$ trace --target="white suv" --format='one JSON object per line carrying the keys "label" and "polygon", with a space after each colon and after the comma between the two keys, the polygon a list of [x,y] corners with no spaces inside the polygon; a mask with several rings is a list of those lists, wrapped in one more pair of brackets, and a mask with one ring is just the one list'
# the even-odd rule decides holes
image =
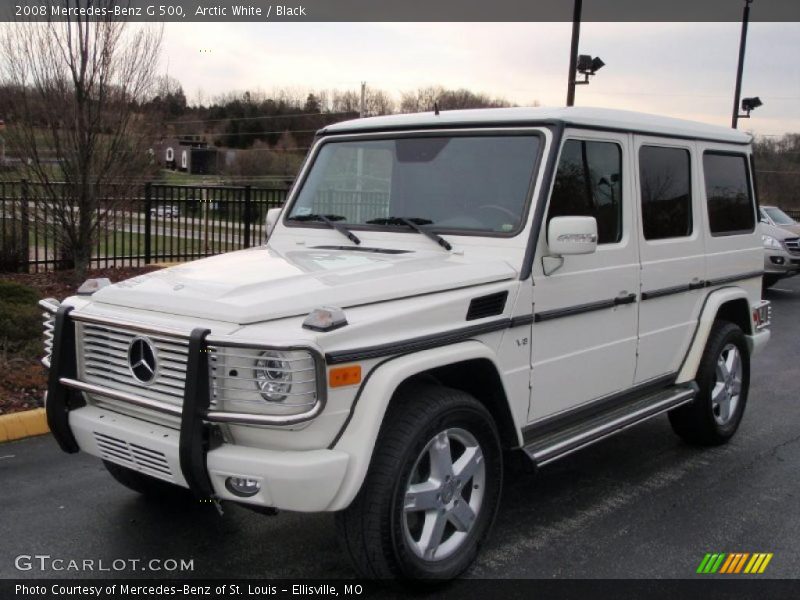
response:
{"label": "white suv", "polygon": [[658,117],[609,110],[513,108],[404,115],[348,121],[321,130],[282,212],[268,216],[269,244],[154,272],[57,303],[46,301],[50,372],[47,411],[51,430],[64,450],[99,456],[119,481],[146,494],[181,485],[201,498],[297,511],[336,511],[341,540],[360,574],[372,577],[452,578],[468,567],[486,538],[499,504],[505,451],[515,451],[539,467],[659,414],[667,414],[675,431],[688,443],[708,445],[725,443],[738,428],[748,397],[751,354],[768,341],[769,304],[760,299],[763,257],[752,179],[750,137],[735,130]]}

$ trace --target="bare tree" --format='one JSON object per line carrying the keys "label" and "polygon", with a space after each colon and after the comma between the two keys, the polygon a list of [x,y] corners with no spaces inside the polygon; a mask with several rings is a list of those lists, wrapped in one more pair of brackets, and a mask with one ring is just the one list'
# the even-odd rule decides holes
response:
{"label": "bare tree", "polygon": [[[63,258],[76,270],[76,278],[84,277],[99,227],[135,183],[143,178],[150,162],[148,149],[152,139],[141,114],[141,103],[148,98],[154,81],[161,44],[161,31],[144,27],[132,29],[128,23],[74,16],[63,22],[31,23],[11,23],[5,26],[0,43],[3,55],[1,70],[5,85],[16,92],[15,110],[7,129],[10,152],[22,159],[24,174],[42,194],[40,201],[50,207],[47,223],[56,228]],[[66,6],[110,4],[111,0],[62,0]]]}
{"label": "bare tree", "polygon": [[366,112],[367,116],[376,116],[392,114],[394,111],[395,103],[389,94],[383,90],[377,89],[367,88],[365,100]]}
{"label": "bare tree", "polygon": [[436,102],[440,110],[450,110],[480,108],[487,108],[508,107],[513,105],[507,100],[499,97],[494,98],[482,93],[476,93],[463,88],[457,89],[446,89],[441,86],[429,86],[412,91],[401,93],[400,112],[406,113],[432,111]]}
{"label": "bare tree", "polygon": [[338,113],[359,113],[360,100],[359,96],[354,90],[349,90],[342,92],[338,90],[334,90],[332,98],[332,111]]}
{"label": "bare tree", "polygon": [[420,88],[414,91],[405,92],[401,94],[400,112],[405,113],[425,112],[433,110],[435,104],[440,96],[444,94],[445,90],[442,86],[431,86]]}

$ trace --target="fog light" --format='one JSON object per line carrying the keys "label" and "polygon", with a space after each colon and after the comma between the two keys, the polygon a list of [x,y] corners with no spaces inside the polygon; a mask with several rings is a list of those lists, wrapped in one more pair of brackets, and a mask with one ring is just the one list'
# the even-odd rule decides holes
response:
{"label": "fog light", "polygon": [[784,257],[778,257],[772,256],[774,257],[770,257],[773,264],[783,265],[784,263]]}
{"label": "fog light", "polygon": [[260,491],[260,483],[256,480],[244,477],[228,477],[225,481],[226,488],[233,494],[242,497],[252,497]]}

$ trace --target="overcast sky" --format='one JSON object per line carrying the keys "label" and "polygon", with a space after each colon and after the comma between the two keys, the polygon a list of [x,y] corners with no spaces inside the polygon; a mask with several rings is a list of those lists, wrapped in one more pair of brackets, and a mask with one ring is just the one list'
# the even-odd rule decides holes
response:
{"label": "overcast sky", "polygon": [[[503,97],[518,104],[564,105],[571,23],[167,23],[164,32],[164,68],[182,84],[190,101],[196,101],[200,92],[206,100],[225,91],[263,90],[290,87],[300,90],[325,89],[356,89],[362,80],[399,98],[399,92],[436,84],[454,88],[462,87]],[[730,124],[740,28],[739,23],[588,23],[582,25],[580,52],[602,57],[606,64],[589,85],[577,87],[576,104],[638,110],[725,125]],[[739,127],[763,135],[800,132],[800,23],[752,23],[749,31],[742,96],[758,95],[765,104]]]}

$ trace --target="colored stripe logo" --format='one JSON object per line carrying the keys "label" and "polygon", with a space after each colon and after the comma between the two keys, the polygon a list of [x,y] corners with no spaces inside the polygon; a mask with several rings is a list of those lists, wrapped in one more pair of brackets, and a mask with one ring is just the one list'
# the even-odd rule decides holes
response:
{"label": "colored stripe logo", "polygon": [[763,574],[767,566],[773,557],[773,553],[706,553],[696,571],[699,574]]}

